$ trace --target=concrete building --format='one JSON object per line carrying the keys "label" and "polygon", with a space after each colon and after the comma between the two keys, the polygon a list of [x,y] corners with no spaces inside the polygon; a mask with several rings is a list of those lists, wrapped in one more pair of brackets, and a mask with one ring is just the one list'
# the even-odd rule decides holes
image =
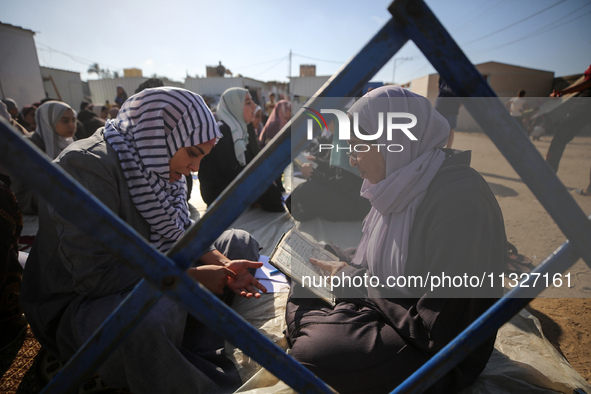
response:
{"label": "concrete building", "polygon": [[246,77],[219,77],[215,77],[197,78],[187,77],[184,84],[184,88],[199,94],[205,98],[209,105],[214,106],[217,104],[222,93],[226,90],[233,87],[238,87],[248,89],[255,102],[260,104],[266,102],[268,96],[268,92],[272,91],[272,87],[268,84],[262,81]]}
{"label": "concrete building", "polygon": [[[128,78],[122,77],[124,78],[108,78],[92,80],[88,81],[91,94],[91,99],[92,103],[104,105],[107,101],[111,104],[113,104],[116,96],[117,86],[122,86],[128,95],[128,96],[132,96],[139,85],[150,78],[142,77],[134,77]],[[167,80],[164,81],[166,86],[183,87],[183,83]]]}
{"label": "concrete building", "polygon": [[11,98],[15,100],[20,110],[23,107],[39,101],[46,97],[34,39],[35,32],[16,26],[0,22],[0,42],[2,42],[2,56],[0,56],[0,93],[3,98]]}
{"label": "concrete building", "polygon": [[[496,62],[488,62],[475,65],[476,68],[482,75],[500,99],[504,102],[512,97],[517,96],[518,91],[523,88],[526,92],[526,95],[530,108],[537,107],[541,101],[540,98],[546,98],[551,93],[554,81],[554,72],[534,69],[517,66]],[[434,103],[439,91],[439,74],[429,74],[411,81],[403,86],[416,93],[427,97]],[[462,106],[458,119],[457,130],[473,130],[477,131],[481,129],[470,115],[466,109]]]}
{"label": "concrete building", "polygon": [[143,77],[143,74],[141,69],[135,68],[127,68],[123,70],[124,73],[124,77],[128,78],[137,77]]}
{"label": "concrete building", "polygon": [[315,95],[315,94],[332,76],[301,76],[299,77],[290,77],[289,87],[290,97],[294,98],[299,97],[304,97],[309,98]]}
{"label": "concrete building", "polygon": [[300,66],[300,77],[312,77],[316,76],[316,65],[312,64],[303,64],[301,65]]}
{"label": "concrete building", "polygon": [[81,101],[84,101],[83,84],[79,73],[75,72],[44,67],[40,67],[45,92],[47,97],[56,99],[64,102],[68,104],[77,111],[79,110]]}

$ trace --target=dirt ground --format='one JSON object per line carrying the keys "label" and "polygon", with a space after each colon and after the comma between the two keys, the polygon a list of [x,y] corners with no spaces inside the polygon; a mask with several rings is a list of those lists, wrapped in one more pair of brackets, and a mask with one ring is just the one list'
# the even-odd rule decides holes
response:
{"label": "dirt ground", "polygon": [[[520,253],[530,257],[536,265],[542,261],[567,239],[546,211],[495,146],[485,134],[478,133],[456,132],[453,148],[472,151],[472,166],[480,172],[489,183],[497,198],[503,212],[508,240],[516,246]],[[562,298],[548,298],[548,293],[532,301],[527,309],[540,320],[546,337],[580,374],[591,384],[591,269],[580,259],[571,269],[572,275],[571,289],[564,288],[550,296]],[[580,196],[575,190],[586,187],[589,183],[589,175],[591,164],[591,137],[577,137],[567,146],[557,175],[586,215],[591,214],[591,197]],[[546,136],[533,143],[544,158],[551,140],[551,136]]]}

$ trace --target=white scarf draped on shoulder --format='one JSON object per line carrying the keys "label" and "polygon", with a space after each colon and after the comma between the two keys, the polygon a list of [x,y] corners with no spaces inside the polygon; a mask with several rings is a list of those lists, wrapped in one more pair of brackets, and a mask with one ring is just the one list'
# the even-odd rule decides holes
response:
{"label": "white scarf draped on shoulder", "polygon": [[220,98],[220,101],[217,107],[217,114],[220,120],[226,124],[230,129],[234,145],[235,156],[241,166],[246,166],[246,160],[245,152],[249,143],[247,128],[243,113],[246,96],[248,90],[241,88],[230,88],[225,91]]}

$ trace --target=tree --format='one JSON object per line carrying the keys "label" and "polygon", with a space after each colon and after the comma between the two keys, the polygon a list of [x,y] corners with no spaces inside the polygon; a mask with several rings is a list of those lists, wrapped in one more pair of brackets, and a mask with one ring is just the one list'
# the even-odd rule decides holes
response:
{"label": "tree", "polygon": [[100,67],[98,63],[93,63],[95,64],[90,65],[87,71],[89,74],[94,73],[99,77],[101,76],[101,71]]}

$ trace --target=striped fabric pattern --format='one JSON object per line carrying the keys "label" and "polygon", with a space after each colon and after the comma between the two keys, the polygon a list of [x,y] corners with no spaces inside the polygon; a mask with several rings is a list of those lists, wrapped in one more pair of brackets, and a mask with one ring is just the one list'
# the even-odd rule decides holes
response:
{"label": "striped fabric pattern", "polygon": [[162,252],[166,252],[193,222],[190,218],[186,196],[187,190],[185,176],[176,182],[169,183],[169,161],[180,148],[197,145],[222,136],[211,112],[201,97],[194,93],[184,89],[169,87],[161,87],[142,91],[126,100],[119,112],[117,118],[107,121],[104,134],[105,139],[117,152],[120,164],[125,175],[131,198],[137,209],[151,226],[150,242]]}

